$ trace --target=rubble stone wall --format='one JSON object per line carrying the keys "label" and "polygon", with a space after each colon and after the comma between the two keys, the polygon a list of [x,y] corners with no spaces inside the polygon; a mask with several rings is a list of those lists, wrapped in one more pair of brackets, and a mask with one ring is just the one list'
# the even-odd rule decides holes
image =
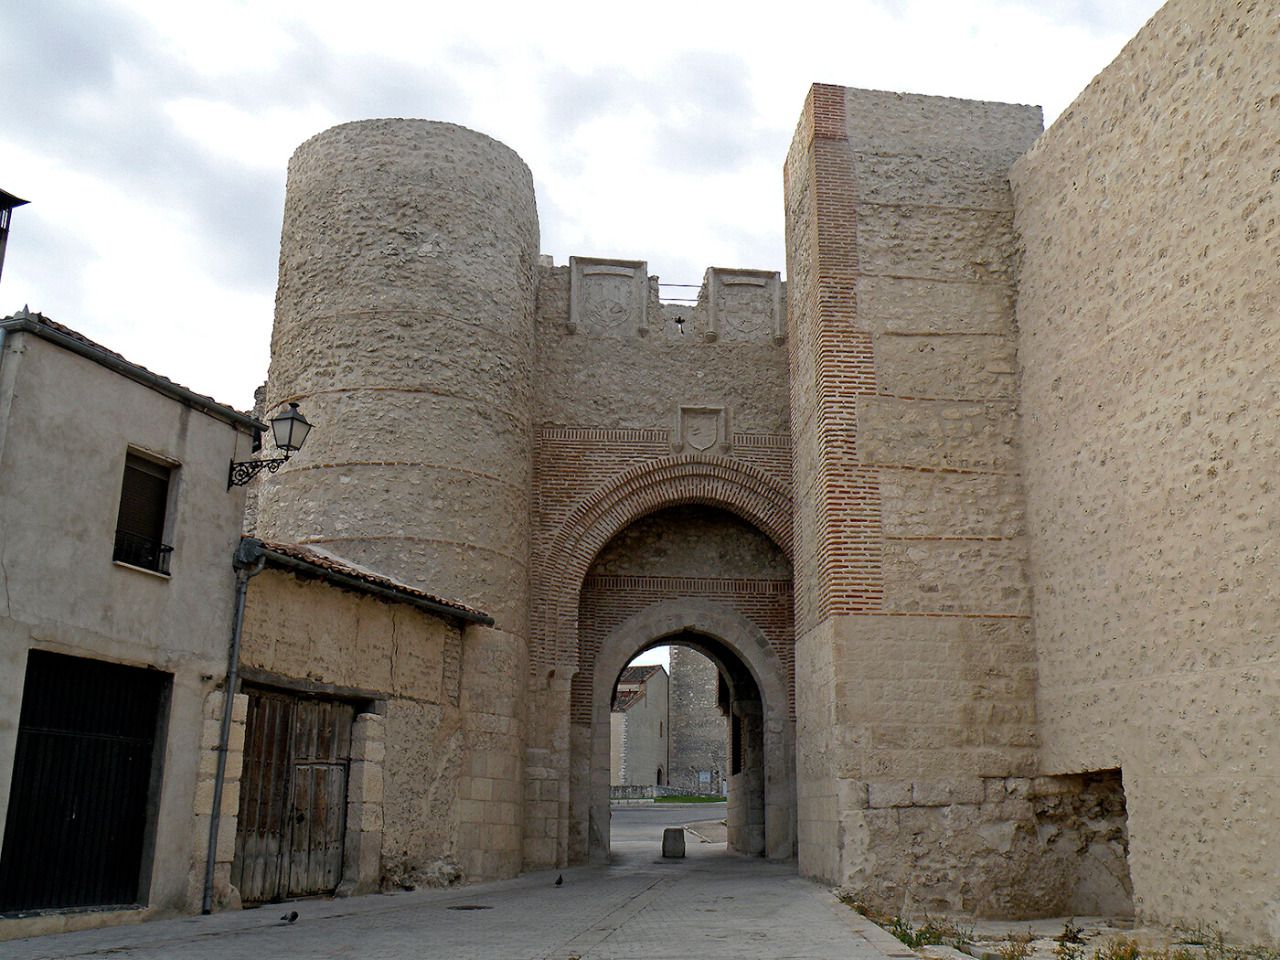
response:
{"label": "rubble stone wall", "polygon": [[722,782],[729,776],[726,757],[728,737],[726,717],[718,705],[719,673],[714,663],[695,651],[678,645],[672,647],[670,654],[671,759],[670,784],[691,793],[721,793]]}
{"label": "rubble stone wall", "polygon": [[1038,711],[1043,770],[1054,774],[1122,767],[1132,836],[1130,856],[1137,913],[1165,924],[1214,921],[1239,939],[1280,941],[1280,862],[1274,850],[1280,813],[1280,669],[1274,549],[1280,514],[1274,478],[1280,475],[1280,394],[1274,364],[1280,342],[1280,86],[1280,18],[1273,3],[1171,0],[1076,100],[1011,172],[1023,255],[1017,303],[1022,423],[1039,686]]}
{"label": "rubble stone wall", "polygon": [[304,449],[273,477],[263,478],[258,503],[258,533],[271,540],[321,544],[341,556],[434,594],[464,601],[494,617],[495,627],[473,629],[463,650],[463,767],[465,804],[459,814],[465,874],[474,879],[514,876],[522,865],[524,696],[528,660],[535,279],[539,232],[531,173],[512,149],[457,125],[416,120],[370,120],[333,127],[302,144],[290,160],[270,372],[264,403],[268,416],[286,402],[299,402],[315,426]]}

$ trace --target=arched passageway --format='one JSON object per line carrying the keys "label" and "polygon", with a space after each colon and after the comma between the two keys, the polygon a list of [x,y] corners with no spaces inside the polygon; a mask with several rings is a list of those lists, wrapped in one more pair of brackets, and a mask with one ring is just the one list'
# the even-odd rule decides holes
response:
{"label": "arched passageway", "polygon": [[795,855],[794,724],[790,717],[786,670],[761,628],[730,607],[706,600],[690,599],[657,602],[615,628],[602,644],[595,661],[589,754],[570,809],[574,819],[586,819],[587,859],[604,863],[609,855],[610,786],[609,717],[615,684],[626,665],[640,652],[662,644],[680,644],[696,650],[715,663],[724,684],[729,733],[728,808],[728,849],[742,854],[784,859]]}
{"label": "arched passageway", "polygon": [[[579,569],[559,569],[577,603],[572,625],[575,668],[566,688],[567,725],[559,742],[548,740],[549,754],[534,753],[535,759],[567,754],[560,803],[563,863],[601,862],[609,857],[610,697],[621,670],[640,652],[687,633],[686,642],[711,657],[725,679],[734,678],[732,710],[748,758],[758,756],[759,799],[750,808],[763,818],[763,840],[747,841],[745,832],[735,832],[735,846],[775,858],[792,858],[795,848],[794,753],[794,637],[791,563],[781,533],[724,504],[677,500],[625,517]],[[672,783],[675,770],[667,766],[664,777]],[[530,831],[546,830],[543,822],[535,822]]]}

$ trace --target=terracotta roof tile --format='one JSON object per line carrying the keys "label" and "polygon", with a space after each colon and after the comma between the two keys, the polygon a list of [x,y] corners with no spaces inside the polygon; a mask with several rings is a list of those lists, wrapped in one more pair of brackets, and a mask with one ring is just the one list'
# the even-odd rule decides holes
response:
{"label": "terracotta roof tile", "polygon": [[427,600],[445,607],[478,617],[486,618],[484,613],[459,601],[437,596],[408,585],[336,555],[314,545],[280,543],[262,540],[262,545],[268,550],[303,562],[318,568],[339,574],[411,597]]}
{"label": "terracotta roof tile", "polygon": [[202,399],[212,406],[221,407],[247,417],[254,417],[252,412],[240,411],[209,396],[198,392],[133,361],[76,331],[40,313],[24,308],[6,319],[28,320],[111,357],[146,374]]}
{"label": "terracotta roof tile", "polygon": [[625,668],[619,678],[619,683],[644,683],[657,672],[663,669],[660,665],[643,665],[641,666],[629,666]]}

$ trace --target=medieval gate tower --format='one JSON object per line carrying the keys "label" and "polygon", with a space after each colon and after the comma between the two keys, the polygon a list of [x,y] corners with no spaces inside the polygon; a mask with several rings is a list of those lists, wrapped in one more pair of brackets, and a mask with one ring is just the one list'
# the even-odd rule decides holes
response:
{"label": "medieval gate tower", "polygon": [[540,263],[531,175],[514,152],[485,136],[442,122],[383,120],[342,125],[307,141],[291,159],[267,404],[303,401],[317,429],[306,458],[264,486],[258,502],[259,534],[316,545],[430,591],[464,599],[495,616],[494,628],[469,630],[458,665],[473,724],[465,733],[463,796],[457,835],[466,873],[482,877],[606,856],[608,844],[608,704],[618,671],[643,648],[675,640],[711,656],[730,685],[739,788],[731,793],[730,839],[739,850],[784,858],[794,856],[794,702],[788,420],[783,286],[777,272],[710,269],[699,307],[668,313],[643,262],[576,258],[566,268]]}
{"label": "medieval gate tower", "polygon": [[[1275,475],[1272,411],[1236,402],[1256,358],[1273,356],[1276,114],[1274,6],[1172,0],[1043,137],[1039,108],[815,85],[808,94],[785,167],[788,283],[774,270],[709,267],[695,308],[664,305],[644,260],[574,257],[564,266],[540,257],[532,176],[511,149],[460,126],[407,119],[342,124],[302,144],[290,163],[266,413],[295,400],[318,427],[306,449],[259,490],[258,533],[312,545],[492,614],[493,628],[469,628],[451,661],[464,703],[455,850],[470,879],[607,857],[610,692],[625,663],[646,647],[675,642],[708,655],[728,691],[729,838],[737,851],[786,859],[889,910],[965,911],[1004,917],[1125,912],[1171,921],[1212,914],[1242,936],[1280,938],[1275,862],[1264,862],[1274,793],[1275,603],[1252,567],[1203,562],[1223,523],[1236,555],[1262,545],[1278,514],[1249,477]],[[1220,455],[1173,484],[1211,446]],[[427,712],[386,724],[431,724]],[[1173,516],[1186,536],[1164,537]]]}
{"label": "medieval gate tower", "polygon": [[501,790],[487,823],[462,824],[462,845],[472,851],[467,870],[485,876],[512,874],[521,864],[520,810],[524,695],[516,679],[527,672],[529,635],[529,565],[532,481],[534,270],[538,252],[538,226],[530,171],[513,152],[496,141],[447,124],[389,120],[350,124],[329,130],[299,147],[290,164],[269,386],[271,404],[302,399],[317,424],[315,455],[279,480],[262,501],[260,529],[268,537],[296,538],[328,547],[349,559],[446,596],[465,597],[495,618],[495,627],[471,632],[459,663],[471,709],[489,720],[466,732],[466,774],[496,781]]}

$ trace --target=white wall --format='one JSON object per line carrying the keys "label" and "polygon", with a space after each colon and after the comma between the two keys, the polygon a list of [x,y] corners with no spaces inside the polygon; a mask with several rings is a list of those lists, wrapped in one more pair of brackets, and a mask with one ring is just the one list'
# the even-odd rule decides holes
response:
{"label": "white wall", "polygon": [[[194,792],[205,699],[225,671],[231,624],[234,581],[231,560],[239,535],[244,490],[226,490],[228,460],[250,457],[249,437],[227,424],[28,333],[10,333],[0,357],[0,608],[0,824],[6,815],[28,650],[32,648],[160,669],[173,675],[149,903],[150,913],[189,909],[189,874],[203,868],[204,851],[193,843]],[[125,457],[131,446],[177,463],[171,483],[171,577],[114,564],[112,557]],[[59,929],[60,917],[39,921],[0,921],[0,938]],[[109,914],[77,914],[76,926],[109,921]]]}

